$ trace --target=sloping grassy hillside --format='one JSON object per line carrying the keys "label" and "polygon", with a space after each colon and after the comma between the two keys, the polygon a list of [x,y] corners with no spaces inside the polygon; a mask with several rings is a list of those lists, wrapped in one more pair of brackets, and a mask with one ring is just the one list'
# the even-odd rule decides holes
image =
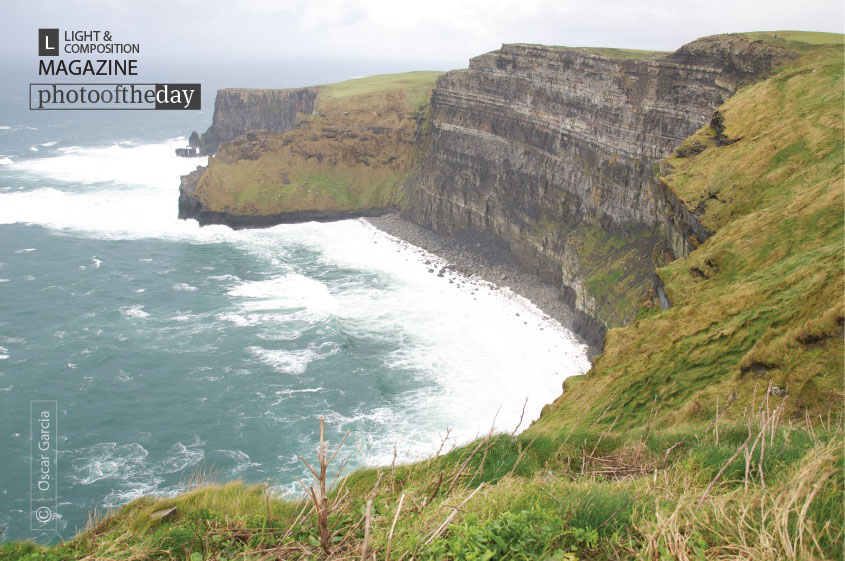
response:
{"label": "sloping grassy hillside", "polygon": [[802,56],[774,76],[740,91],[720,109],[724,128],[707,126],[684,143],[678,153],[701,152],[684,158],[676,155],[668,160],[670,173],[663,178],[715,234],[694,253],[659,270],[673,308],[646,313],[630,327],[609,331],[603,352],[584,379],[567,381],[568,391],[549,408],[535,430],[553,430],[575,418],[586,401],[599,410],[614,399],[624,425],[644,423],[655,395],[665,393],[661,423],[712,417],[718,396],[738,395],[730,415],[741,415],[756,389],[760,394],[770,378],[776,386],[788,390],[787,406],[791,413],[826,414],[830,407],[838,415],[843,402],[843,55],[841,46],[819,46],[805,49]]}
{"label": "sloping grassy hillside", "polygon": [[343,480],[329,493],[324,524],[309,501],[283,501],[270,497],[265,486],[248,487],[239,482],[199,487],[173,499],[136,499],[111,516],[93,522],[72,541],[46,548],[27,542],[0,545],[1,561],[113,560],[334,559],[490,559],[580,561],[602,559],[775,560],[841,559],[843,540],[843,433],[841,424],[820,422],[794,426],[761,399],[755,414],[743,422],[612,432],[593,425],[604,417],[584,417],[580,427],[551,437],[496,435],[415,464],[358,471]]}
{"label": "sloping grassy hillside", "polygon": [[739,35],[746,37],[753,40],[768,40],[770,39],[788,41],[813,45],[837,44],[842,45],[845,41],[845,35],[839,33],[815,32],[788,30],[781,30],[779,31],[765,31],[740,33]]}
{"label": "sloping grassy hillside", "polygon": [[221,145],[198,183],[195,194],[208,210],[241,215],[264,215],[304,210],[340,211],[394,206],[400,203],[400,186],[410,166],[418,121],[426,116],[421,110],[428,100],[439,72],[412,72],[401,74],[378,75],[320,87],[313,114],[301,116],[296,129],[283,133],[251,132]]}

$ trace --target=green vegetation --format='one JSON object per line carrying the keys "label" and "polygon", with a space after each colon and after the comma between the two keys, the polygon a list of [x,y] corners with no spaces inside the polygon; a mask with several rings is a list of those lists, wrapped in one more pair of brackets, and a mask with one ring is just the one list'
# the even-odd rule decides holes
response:
{"label": "green vegetation", "polygon": [[[476,441],[418,463],[357,471],[342,479],[325,503],[315,500],[326,516],[321,523],[308,501],[288,502],[269,497],[264,487],[248,487],[239,483],[199,488],[172,499],[141,498],[97,522],[70,542],[47,548],[21,542],[0,545],[0,561],[86,559],[168,560],[269,559],[581,560],[842,559],[845,548],[843,375],[845,308],[843,273],[843,153],[845,149],[842,45],[803,45],[800,55],[767,79],[743,89],[721,107],[722,135],[705,125],[660,166],[660,177],[715,234],[689,255],[657,270],[674,307],[642,314],[631,325],[608,332],[603,352],[588,374],[566,380],[563,396],[544,408],[542,417],[519,436],[492,433]],[[584,274],[590,291],[611,293],[620,284],[627,248],[648,237],[644,232],[612,233],[586,229],[570,235],[597,256]],[[310,168],[295,180],[320,183],[335,200],[354,185],[344,176],[318,176]],[[175,507],[173,516],[154,521],[151,514]],[[547,222],[532,235],[546,236],[554,226]],[[618,298],[631,309],[632,288]]]}
{"label": "green vegetation", "polygon": [[841,409],[843,350],[843,54],[841,46],[817,46],[809,50],[768,79],[742,89],[721,107],[728,144],[718,146],[708,125],[684,143],[700,142],[705,148],[694,156],[669,158],[664,180],[715,234],[687,257],[658,270],[673,308],[654,312],[625,328],[609,331],[604,349],[587,378],[553,404],[536,426],[556,430],[578,417],[585,402],[600,410],[614,398],[623,403],[620,422],[626,425],[643,423],[656,393],[667,391],[660,421],[668,424],[711,417],[717,396],[738,392],[738,413],[752,400],[753,389],[771,379],[779,388],[789,388],[791,414],[803,415],[805,407],[815,414]]}
{"label": "green vegetation", "polygon": [[597,302],[596,316],[610,326],[628,323],[642,306],[655,307],[653,291],[655,264],[650,260],[645,260],[640,256],[650,253],[652,248],[661,246],[660,241],[652,230],[645,228],[615,232],[593,226],[585,226],[572,231],[568,237],[568,245],[579,253],[580,273],[585,280],[584,285],[592,298]]}
{"label": "green vegetation", "polygon": [[845,35],[839,33],[817,32],[801,31],[781,30],[779,31],[767,31],[739,33],[738,35],[754,40],[766,40],[773,39],[817,45],[828,44],[841,44],[845,43]]}
{"label": "green vegetation", "polygon": [[408,103],[408,110],[418,111],[422,105],[428,102],[435,80],[444,72],[436,71],[416,71],[405,73],[377,75],[330,84],[322,87],[321,93],[334,101],[374,94],[383,94],[389,92],[403,91]]}
{"label": "green vegetation", "polygon": [[[759,397],[748,419],[659,429],[650,424],[639,429],[613,432],[599,425],[613,412],[583,418],[574,429],[547,436],[533,434],[488,436],[443,455],[409,465],[357,471],[341,481],[330,497],[328,556],[322,550],[318,520],[307,501],[284,501],[268,496],[264,486],[249,487],[239,483],[202,487],[171,499],[141,498],[93,524],[72,541],[48,548],[29,543],[7,543],[0,547],[0,560],[145,559],[155,560],[360,558],[364,547],[378,559],[409,559],[508,559],[573,561],[595,559],[831,559],[841,554],[843,530],[843,431],[836,421],[787,424],[781,399]],[[153,515],[174,509],[165,519],[155,520]]]}
{"label": "green vegetation", "polygon": [[585,284],[588,290],[593,294],[600,297],[605,296],[612,288],[624,275],[623,271],[612,271],[607,273],[592,276],[587,280]]}
{"label": "green vegetation", "polygon": [[573,49],[588,54],[592,54],[604,57],[627,60],[649,60],[659,58],[671,54],[667,52],[643,50],[610,48],[590,47],[577,47]]}
{"label": "green vegetation", "polygon": [[197,185],[196,195],[209,210],[241,215],[263,215],[306,210],[344,211],[395,206],[400,200],[403,182],[409,171],[419,117],[429,115],[422,110],[429,99],[439,72],[413,72],[356,79],[320,87],[313,114],[301,115],[298,128],[284,133],[252,132],[221,145]]}
{"label": "green vegetation", "polygon": [[[649,60],[659,58],[670,54],[669,52],[661,51],[596,47],[570,47],[559,45],[554,48],[571,50],[593,55],[611,58],[627,60]],[[542,45],[522,44],[529,46],[547,47]]]}

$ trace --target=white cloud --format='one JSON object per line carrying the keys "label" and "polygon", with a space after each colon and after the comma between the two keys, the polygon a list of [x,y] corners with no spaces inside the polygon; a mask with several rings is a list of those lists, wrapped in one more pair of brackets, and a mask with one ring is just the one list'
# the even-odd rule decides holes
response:
{"label": "white cloud", "polygon": [[803,29],[842,32],[845,9],[841,0],[808,0],[798,4],[792,0],[713,0],[703,3],[680,3],[675,0],[648,0],[636,3],[624,0],[431,0],[413,3],[390,0],[159,0],[119,3],[102,0],[68,0],[58,3],[41,0],[12,0],[2,27],[4,52],[32,56],[32,38],[37,27],[112,28],[130,40],[140,42],[147,56],[179,53],[216,60],[299,57],[331,58],[340,57],[440,60],[463,66],[468,58],[498,47],[502,42],[527,42],[576,46],[585,45],[670,50],[701,36],[727,32],[769,29]]}

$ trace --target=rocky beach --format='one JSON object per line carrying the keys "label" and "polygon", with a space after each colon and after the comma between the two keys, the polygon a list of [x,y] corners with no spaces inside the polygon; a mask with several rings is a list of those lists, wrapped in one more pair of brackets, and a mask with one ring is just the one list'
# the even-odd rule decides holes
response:
{"label": "rocky beach", "polygon": [[418,225],[396,212],[380,216],[364,218],[369,224],[409,244],[423,249],[443,259],[447,264],[430,268],[429,273],[443,276],[450,270],[468,277],[483,280],[508,289],[530,301],[546,314],[577,335],[589,348],[590,360],[600,351],[601,341],[587,340],[574,330],[576,315],[561,297],[560,291],[551,283],[545,282],[535,275],[524,270],[507,247],[493,237],[475,232],[465,232],[452,236],[438,233]]}

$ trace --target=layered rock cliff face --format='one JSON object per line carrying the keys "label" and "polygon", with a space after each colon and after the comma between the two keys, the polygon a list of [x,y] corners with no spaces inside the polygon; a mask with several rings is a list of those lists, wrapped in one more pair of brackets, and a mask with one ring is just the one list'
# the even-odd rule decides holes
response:
{"label": "layered rock cliff face", "polygon": [[311,114],[317,95],[317,87],[275,90],[245,89],[224,89],[217,92],[212,125],[200,140],[201,154],[213,154],[221,143],[235,138],[250,131],[262,130],[280,133],[294,128],[298,113]]}
{"label": "layered rock cliff face", "polygon": [[491,232],[508,244],[522,265],[562,287],[564,297],[582,315],[577,329],[594,340],[601,338],[605,329],[632,321],[638,305],[660,305],[660,283],[653,274],[654,266],[683,255],[709,236],[696,217],[659,179],[659,161],[690,135],[710,121],[715,111],[737,87],[770,70],[784,56],[780,50],[732,36],[700,40],[671,55],[640,60],[608,57],[574,49],[517,44],[472,59],[468,69],[451,72],[439,79],[432,98],[432,140],[421,167],[408,214],[415,222],[438,231],[457,235],[466,230]]}
{"label": "layered rock cliff face", "polygon": [[[600,345],[606,328],[628,324],[642,307],[669,306],[654,268],[688,253],[710,235],[692,210],[660,180],[662,162],[681,142],[714,118],[714,112],[735,90],[765,74],[790,55],[777,47],[731,35],[697,40],[671,54],[514,44],[472,59],[468,69],[450,72],[438,79],[426,111],[422,110],[432,83],[365,82],[296,90],[220,90],[215,108],[214,123],[202,139],[203,152],[219,151],[207,169],[184,177],[180,191],[180,216],[242,227],[379,212],[379,205],[400,206],[411,220],[436,231],[457,236],[481,233],[505,243],[524,268],[561,287],[561,297],[579,313],[575,329],[592,343]],[[375,171],[383,187],[371,190]]]}

